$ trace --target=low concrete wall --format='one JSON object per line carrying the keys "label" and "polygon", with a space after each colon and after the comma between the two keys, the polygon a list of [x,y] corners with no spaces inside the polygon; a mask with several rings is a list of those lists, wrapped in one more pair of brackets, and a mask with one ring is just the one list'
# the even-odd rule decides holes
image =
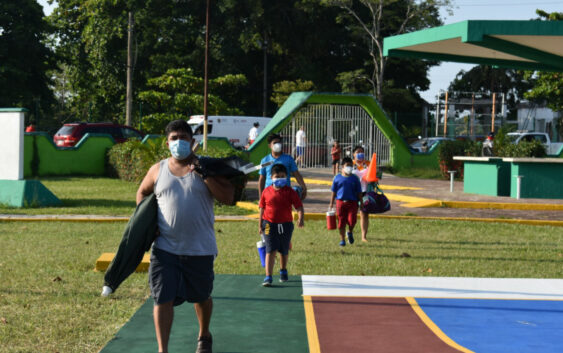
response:
{"label": "low concrete wall", "polygon": [[563,158],[511,158],[489,157],[454,157],[454,160],[464,161],[464,192],[485,195],[518,197],[518,189],[517,177],[521,176],[520,189],[520,198],[530,198],[563,199]]}
{"label": "low concrete wall", "polygon": [[464,192],[469,193],[494,196],[510,196],[510,167],[509,163],[503,162],[501,158],[485,157],[454,157],[454,160],[459,160],[464,162]]}
{"label": "low concrete wall", "polygon": [[114,139],[108,134],[86,134],[75,147],[61,148],[56,147],[51,138],[47,133],[39,132],[35,133],[26,133],[24,137],[24,176],[27,177],[53,175],[59,176],[66,175],[90,175],[97,176],[105,174],[106,156],[108,149],[112,147],[115,143]]}

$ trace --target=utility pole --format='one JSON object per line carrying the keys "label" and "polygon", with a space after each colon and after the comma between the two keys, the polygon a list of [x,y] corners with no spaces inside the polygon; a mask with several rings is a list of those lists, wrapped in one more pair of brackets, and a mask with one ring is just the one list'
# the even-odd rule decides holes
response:
{"label": "utility pole", "polygon": [[445,106],[444,121],[444,125],[443,136],[446,137],[447,135],[447,128],[448,110],[448,91],[446,91],[445,94]]}
{"label": "utility pole", "polygon": [[133,96],[132,78],[133,68],[133,59],[132,46],[134,25],[134,21],[133,12],[129,10],[128,17],[128,33],[127,56],[127,76],[126,99],[126,125],[131,127],[132,123],[132,118]]}
{"label": "utility pole", "polygon": [[492,104],[491,123],[491,132],[495,132],[495,118],[496,110],[495,112],[496,104],[495,106],[496,96],[496,92],[494,92],[492,98]]}
{"label": "utility pole", "polygon": [[206,13],[206,21],[205,44],[204,71],[204,113],[203,136],[203,150],[207,152],[207,145],[208,123],[208,64],[209,42],[209,18],[210,0],[207,0]]}
{"label": "utility pole", "polygon": [[267,117],[267,56],[268,42],[267,33],[268,32],[264,31],[264,40],[262,44],[263,48],[263,102],[263,117]]}

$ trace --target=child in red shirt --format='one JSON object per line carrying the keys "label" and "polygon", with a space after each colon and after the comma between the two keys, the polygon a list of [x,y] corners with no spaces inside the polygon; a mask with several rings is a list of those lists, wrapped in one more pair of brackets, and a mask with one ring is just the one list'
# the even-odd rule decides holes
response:
{"label": "child in red shirt", "polygon": [[339,172],[339,165],[341,157],[341,149],[338,141],[336,139],[331,150],[332,159],[333,171],[333,176],[336,176]]}
{"label": "child in red shirt", "polygon": [[293,222],[292,205],[298,213],[298,227],[304,227],[304,211],[302,203],[297,192],[287,185],[287,172],[285,166],[281,164],[276,164],[272,166],[271,172],[273,184],[265,189],[262,193],[259,204],[260,210],[259,232],[265,234],[266,252],[266,264],[265,268],[266,276],[263,282],[263,286],[271,287],[272,281],[272,273],[276,255],[276,251],[280,251],[280,282],[286,282],[288,278],[287,268],[289,247],[294,227]]}

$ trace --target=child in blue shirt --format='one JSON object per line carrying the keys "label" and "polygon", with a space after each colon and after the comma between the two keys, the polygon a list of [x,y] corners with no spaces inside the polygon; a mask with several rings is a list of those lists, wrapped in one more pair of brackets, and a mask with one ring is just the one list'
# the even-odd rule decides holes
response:
{"label": "child in blue shirt", "polygon": [[358,177],[353,174],[353,162],[351,158],[345,157],[342,161],[342,172],[334,177],[331,189],[332,193],[329,208],[332,209],[336,198],[336,211],[338,219],[338,227],[341,240],[339,244],[342,247],[346,245],[345,236],[346,225],[348,225],[348,231],[346,235],[350,244],[354,244],[353,230],[357,220],[357,214],[359,205],[359,201],[362,197],[361,183]]}

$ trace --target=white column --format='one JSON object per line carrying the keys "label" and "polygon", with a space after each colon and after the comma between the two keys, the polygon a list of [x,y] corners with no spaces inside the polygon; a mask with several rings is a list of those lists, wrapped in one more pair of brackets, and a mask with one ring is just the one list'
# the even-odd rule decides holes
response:
{"label": "white column", "polygon": [[27,110],[16,108],[10,109],[0,108],[0,137],[0,180],[23,180],[23,164],[24,142],[24,112]]}

